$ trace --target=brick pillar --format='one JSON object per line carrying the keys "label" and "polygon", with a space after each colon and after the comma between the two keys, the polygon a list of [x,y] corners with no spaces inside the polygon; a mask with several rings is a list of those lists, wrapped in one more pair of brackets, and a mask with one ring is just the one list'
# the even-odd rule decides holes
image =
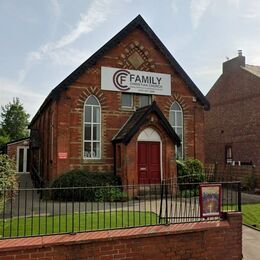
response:
{"label": "brick pillar", "polygon": [[240,212],[228,212],[227,215],[227,219],[231,227],[232,231],[229,232],[228,245],[234,253],[234,255],[240,255],[242,260],[243,257],[242,252],[242,213]]}

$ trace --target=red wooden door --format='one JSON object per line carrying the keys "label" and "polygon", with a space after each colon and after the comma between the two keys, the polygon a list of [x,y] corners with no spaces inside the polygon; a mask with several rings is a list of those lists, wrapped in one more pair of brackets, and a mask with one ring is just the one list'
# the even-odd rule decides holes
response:
{"label": "red wooden door", "polygon": [[161,176],[160,171],[160,143],[158,142],[138,142],[138,167],[139,183],[145,184],[150,183],[160,183]]}

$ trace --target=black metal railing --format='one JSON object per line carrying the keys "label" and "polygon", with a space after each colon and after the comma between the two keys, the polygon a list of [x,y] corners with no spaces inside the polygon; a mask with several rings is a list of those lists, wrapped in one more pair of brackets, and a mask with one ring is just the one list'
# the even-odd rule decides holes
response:
{"label": "black metal railing", "polygon": [[159,222],[168,224],[173,223],[193,222],[206,221],[210,221],[217,220],[225,218],[225,212],[232,211],[236,211],[241,212],[241,186],[240,182],[236,181],[222,182],[215,182],[215,180],[207,181],[202,184],[221,184],[220,205],[220,215],[212,217],[201,217],[200,209],[200,197],[199,195],[200,185],[203,182],[189,182],[177,183],[172,179],[162,180],[161,191],[161,200],[159,218]]}
{"label": "black metal railing", "polygon": [[[220,219],[218,218],[200,218],[199,198],[198,193],[199,183],[177,183],[167,179],[160,184],[148,184],[144,185],[136,184],[121,186],[87,187],[49,188],[44,188],[0,190],[0,235],[2,239],[9,238],[80,232],[154,225],[174,223],[205,221]],[[238,182],[222,182],[222,211],[240,211],[241,196]]]}

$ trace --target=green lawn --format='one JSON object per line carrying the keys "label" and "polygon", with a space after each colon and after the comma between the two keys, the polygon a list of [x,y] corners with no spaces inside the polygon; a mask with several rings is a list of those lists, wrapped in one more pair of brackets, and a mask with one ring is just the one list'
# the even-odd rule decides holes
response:
{"label": "green lawn", "polygon": [[[111,213],[107,212],[79,213],[57,216],[43,216],[25,217],[6,219],[4,223],[0,220],[0,237],[16,237],[40,235],[86,231],[121,228],[139,226],[160,224],[159,223],[158,215],[152,212],[124,211],[112,211]],[[250,225],[256,225],[257,228],[260,228],[260,204],[246,204],[242,205],[243,219],[243,223]],[[227,210],[232,210],[231,206],[227,207],[223,207]]]}
{"label": "green lawn", "polygon": [[[256,225],[257,228],[260,228],[260,204],[242,204],[243,223],[246,224],[253,226],[251,225]],[[227,211],[237,210],[237,206],[235,205],[230,205],[228,206],[223,206],[224,210]]]}
{"label": "green lawn", "polygon": [[158,217],[155,213],[149,212],[127,211],[114,211],[110,213],[108,212],[78,213],[56,216],[43,216],[25,217],[6,219],[4,223],[0,220],[0,237],[16,237],[25,236],[42,235],[60,233],[65,233],[95,230],[109,229],[129,227],[135,226],[154,225],[158,223]]}
{"label": "green lawn", "polygon": [[257,228],[260,228],[260,204],[244,204],[246,205],[242,205],[243,221],[243,223],[250,225],[256,225]]}

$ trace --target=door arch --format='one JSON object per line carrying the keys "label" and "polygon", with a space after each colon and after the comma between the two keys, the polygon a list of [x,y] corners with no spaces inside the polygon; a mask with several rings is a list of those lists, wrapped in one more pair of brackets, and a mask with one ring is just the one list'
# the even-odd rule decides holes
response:
{"label": "door arch", "polygon": [[137,145],[138,157],[137,165],[138,171],[138,175],[139,183],[145,184],[150,183],[160,183],[162,174],[162,144],[160,136],[156,130],[152,128],[148,127],[143,130],[139,135],[137,139],[138,143]]}

